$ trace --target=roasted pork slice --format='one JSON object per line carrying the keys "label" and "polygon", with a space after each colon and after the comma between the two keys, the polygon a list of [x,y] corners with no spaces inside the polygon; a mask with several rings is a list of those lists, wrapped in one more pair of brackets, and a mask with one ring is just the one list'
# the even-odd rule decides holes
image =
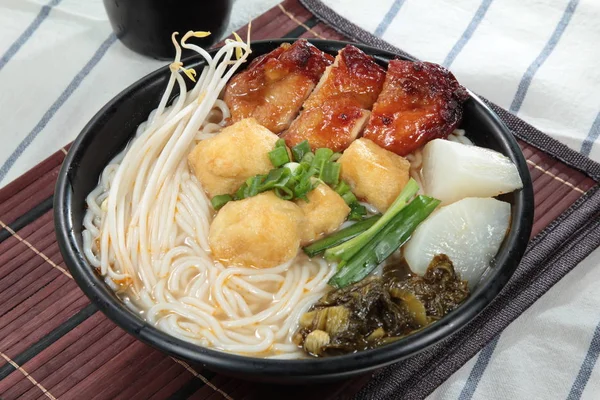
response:
{"label": "roasted pork slice", "polygon": [[336,151],[344,151],[361,132],[368,120],[370,109],[381,91],[385,77],[385,71],[372,58],[353,46],[348,45],[338,53],[333,65],[328,67],[316,88],[304,104],[300,115],[282,136],[290,147],[308,139],[312,149],[326,147]]}
{"label": "roasted pork slice", "polygon": [[326,100],[342,96],[352,98],[361,108],[370,110],[382,89],[385,77],[385,70],[374,61],[371,57],[352,45],[348,45],[338,53],[333,65],[327,68],[315,90],[303,105],[304,109],[318,107]]}
{"label": "roasted pork slice", "polygon": [[345,99],[326,100],[321,106],[303,110],[300,115],[292,124],[288,130],[281,136],[289,147],[292,147],[307,139],[312,149],[326,147],[338,152],[344,150],[356,139],[368,121],[370,112],[355,105],[353,101]]}
{"label": "roasted pork slice", "polygon": [[445,138],[458,126],[462,118],[462,104],[469,96],[467,92],[448,70],[436,64],[424,62],[413,62],[401,60],[393,60],[389,62],[387,74],[382,91],[373,107],[371,117],[362,135],[380,146],[402,156],[409,154],[431,140],[437,138]]}
{"label": "roasted pork slice", "polygon": [[288,128],[297,115],[303,103],[313,90],[326,69],[334,61],[333,57],[319,50],[305,40],[298,40],[292,45],[286,43],[269,53],[259,57],[250,63],[247,69],[234,76],[230,81],[225,89],[224,100],[230,109],[231,113],[231,124],[249,117],[255,118],[259,123],[275,133],[279,133]]}

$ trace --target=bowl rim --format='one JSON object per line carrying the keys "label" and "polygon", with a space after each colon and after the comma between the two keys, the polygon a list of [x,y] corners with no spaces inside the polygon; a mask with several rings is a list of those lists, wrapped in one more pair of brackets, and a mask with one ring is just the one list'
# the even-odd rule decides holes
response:
{"label": "bowl rim", "polygon": [[[205,365],[214,369],[249,376],[294,377],[307,377],[325,375],[352,375],[394,363],[421,351],[459,331],[488,305],[510,279],[525,251],[533,223],[533,189],[525,158],[511,132],[497,115],[477,96],[469,91],[472,100],[501,134],[497,139],[516,165],[523,181],[523,189],[516,192],[511,230],[497,256],[499,267],[492,268],[484,290],[476,291],[456,310],[419,332],[410,335],[397,342],[382,347],[334,357],[283,360],[249,357],[207,348],[170,336],[136,316],[106,290],[106,285],[85,258],[76,241],[71,201],[72,187],[68,177],[69,172],[78,169],[76,160],[105,114],[118,102],[169,71],[167,65],[145,76],[125,89],[107,103],[86,125],[73,143],[62,165],[56,185],[54,203],[54,217],[57,240],[64,260],[76,282],[93,304],[117,325],[141,341],[174,357]],[[349,43],[384,62],[396,58],[414,60],[392,52],[365,45],[336,40],[310,39],[311,43],[320,48],[340,49]],[[297,39],[272,39],[252,42],[254,48],[271,47]],[[198,56],[183,60],[187,63],[203,63]],[[218,49],[213,49],[208,52],[213,56]]]}

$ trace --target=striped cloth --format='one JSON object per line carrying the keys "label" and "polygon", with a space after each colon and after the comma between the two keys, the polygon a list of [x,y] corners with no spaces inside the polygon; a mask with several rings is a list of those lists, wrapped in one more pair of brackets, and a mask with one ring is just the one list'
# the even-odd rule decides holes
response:
{"label": "striped cloth", "polygon": [[[557,0],[553,2],[509,0],[462,0],[458,1],[408,0],[371,0],[366,8],[364,0],[322,0],[323,4],[358,26],[418,58],[443,64],[452,70],[461,83],[583,154],[600,162],[600,70],[596,67],[600,62],[600,2],[592,0]],[[596,365],[600,348],[600,249],[597,249],[486,347],[429,396],[430,399],[600,399],[600,365]]]}
{"label": "striped cloth", "polygon": [[324,4],[360,27],[418,58],[442,64],[451,69],[464,85],[517,115],[537,128],[595,160],[600,162],[600,69],[593,67],[600,64],[600,27],[597,22],[600,18],[600,3],[593,0],[524,1],[518,0],[462,0],[458,1],[410,0],[372,0],[366,8],[362,0],[324,0]]}
{"label": "striped cloth", "polygon": [[[575,149],[600,161],[600,143],[593,144],[600,134],[600,72],[591,66],[600,60],[600,30],[597,23],[600,9],[592,0],[557,0],[553,2],[523,2],[516,0],[449,1],[415,0],[373,0],[368,3],[356,0],[324,0],[326,4],[343,16],[419,58],[441,63],[451,68],[462,83]],[[163,64],[132,53],[119,43],[111,32],[100,0],[0,0],[0,108],[3,124],[0,133],[0,188],[73,139],[89,119],[111,98],[132,82]],[[594,368],[600,349],[600,289],[595,282],[600,281],[600,250],[596,251],[580,265],[430,396],[434,399],[522,399],[600,398],[600,368]],[[235,29],[274,5],[279,0],[237,0],[229,30]]]}
{"label": "striped cloth", "polygon": [[[99,109],[113,97],[130,84],[166,63],[150,59],[134,53],[117,41],[111,29],[101,0],[0,0],[0,121],[2,121],[0,133],[0,187],[4,186],[74,139],[84,126]],[[235,30],[280,2],[280,0],[241,0],[235,1],[227,33]]]}

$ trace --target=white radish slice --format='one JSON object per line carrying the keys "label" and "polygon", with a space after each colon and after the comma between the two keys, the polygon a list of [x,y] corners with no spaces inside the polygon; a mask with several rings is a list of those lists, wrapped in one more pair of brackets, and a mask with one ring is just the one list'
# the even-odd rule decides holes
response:
{"label": "white radish slice", "polygon": [[467,197],[492,197],[519,189],[523,186],[518,170],[512,161],[504,155],[489,149],[441,139],[436,139],[429,142],[423,149],[423,160],[422,173],[424,190],[426,194],[442,201],[442,205],[446,205]]}
{"label": "white radish slice", "polygon": [[411,238],[403,248],[405,258],[412,272],[421,276],[425,274],[430,263],[434,256],[441,254],[447,255],[452,262],[456,271],[463,280],[467,280],[471,289],[475,286],[497,252],[508,230],[510,222],[511,204],[491,198],[466,198],[437,210],[417,228]]}

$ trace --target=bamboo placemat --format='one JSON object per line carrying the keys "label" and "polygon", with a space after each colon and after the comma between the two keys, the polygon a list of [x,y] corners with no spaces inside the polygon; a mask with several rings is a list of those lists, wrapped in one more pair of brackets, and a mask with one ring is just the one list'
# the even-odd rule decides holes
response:
{"label": "bamboo placemat", "polygon": [[[134,339],[112,323],[90,303],[73,281],[62,259],[55,239],[52,215],[52,204],[54,185],[67,149],[63,148],[0,191],[0,321],[0,396],[3,400],[44,398],[57,399],[266,399],[271,398],[304,399],[313,397],[323,399],[350,398],[371,380],[370,374],[350,380],[330,384],[295,387],[258,384],[224,376],[171,358]],[[598,184],[586,168],[573,168],[540,149],[540,143],[520,140],[533,180],[535,196],[535,221],[532,237],[560,222],[584,201],[597,194]],[[339,33],[316,18],[296,0],[286,0],[253,21],[252,38],[256,40],[277,37],[347,39]],[[509,115],[502,115],[512,128],[517,129],[521,121]],[[243,38],[246,32],[244,27],[238,32]],[[556,155],[552,150],[553,142],[548,145],[549,152]]]}

